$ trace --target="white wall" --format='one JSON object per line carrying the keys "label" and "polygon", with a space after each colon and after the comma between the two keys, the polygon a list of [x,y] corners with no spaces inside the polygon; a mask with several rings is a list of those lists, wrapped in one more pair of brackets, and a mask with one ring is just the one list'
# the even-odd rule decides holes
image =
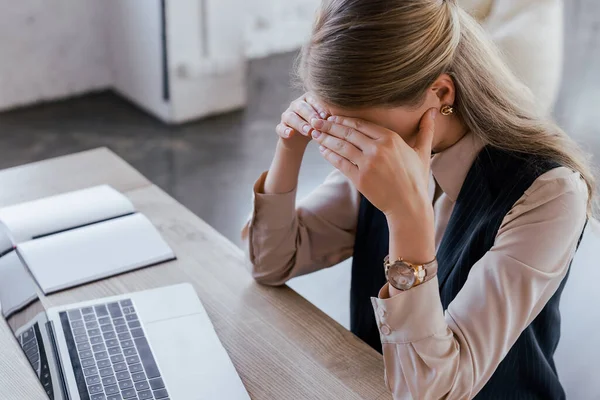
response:
{"label": "white wall", "polygon": [[[154,82],[160,71],[161,65],[145,65],[144,69],[139,70],[139,60],[158,59],[160,54],[158,43],[150,43],[142,36],[134,43],[120,42],[121,33],[128,37],[136,37],[131,30],[156,31],[158,21],[158,0],[0,0],[0,110],[43,101],[58,99],[95,90],[116,87],[125,97],[134,98],[139,105],[155,112],[164,120],[180,121],[189,119],[198,113],[208,114],[241,106],[245,93],[245,70],[243,57],[254,58],[297,49],[308,37],[315,11],[321,0],[204,0],[212,14],[208,21],[213,26],[221,27],[211,38],[212,58],[217,58],[219,64],[233,64],[235,68],[225,65],[225,72],[206,74],[195,53],[200,48],[196,39],[183,37],[181,33],[184,24],[198,18],[197,5],[201,0],[168,0],[169,12],[173,17],[180,9],[196,10],[183,14],[182,23],[169,25],[169,66],[176,112],[169,111],[166,104],[157,104],[156,87],[144,87],[140,82]],[[207,94],[197,99],[197,93]],[[146,104],[139,99],[147,99]]]}
{"label": "white wall", "polygon": [[300,47],[309,36],[315,14],[321,0],[253,0],[246,2],[248,6],[245,35],[247,56],[251,58],[263,57],[272,54],[295,50]]}
{"label": "white wall", "polygon": [[106,59],[107,50],[104,32],[104,9],[100,0],[0,0],[0,110],[34,102],[64,97],[92,90],[109,87],[111,81],[111,72]]}

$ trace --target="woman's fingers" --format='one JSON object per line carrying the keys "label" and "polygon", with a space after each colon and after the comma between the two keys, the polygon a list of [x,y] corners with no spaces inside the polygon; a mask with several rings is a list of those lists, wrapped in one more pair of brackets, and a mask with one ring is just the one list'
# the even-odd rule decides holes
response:
{"label": "woman's fingers", "polygon": [[438,114],[438,110],[435,108],[431,108],[425,113],[420,122],[419,130],[414,147],[414,149],[419,155],[421,159],[424,163],[429,163],[431,156],[433,142],[435,130],[435,120]]}
{"label": "woman's fingers", "polygon": [[331,135],[315,130],[312,133],[312,138],[322,146],[345,158],[355,165],[359,165],[363,155],[362,151],[360,150],[350,142],[343,140]]}
{"label": "woman's fingers", "polygon": [[363,151],[373,144],[373,139],[360,131],[354,127],[346,126],[334,122],[333,118],[338,118],[336,117],[331,117],[327,120],[315,119],[311,121],[311,125],[316,131],[323,132],[350,143],[357,148]]}
{"label": "woman's fingers", "polygon": [[305,120],[300,117],[299,115],[292,111],[288,110],[282,114],[282,123],[286,125],[290,128],[306,136],[310,133],[311,127],[307,124]]}
{"label": "woman's fingers", "polygon": [[330,115],[327,109],[321,104],[311,95],[306,95],[305,98],[306,102],[316,110],[319,115],[322,119],[326,119]]}
{"label": "woman's fingers", "polygon": [[308,136],[312,128],[309,122],[313,119],[319,119],[320,117],[315,109],[304,100],[298,100],[292,104],[291,110],[299,116],[303,121],[302,125],[298,131],[307,136]]}
{"label": "woman's fingers", "polygon": [[281,137],[285,139],[290,138],[296,131],[293,129],[282,123],[281,123],[277,125],[276,129],[276,133]]}
{"label": "woman's fingers", "polygon": [[340,171],[347,177],[354,182],[358,176],[359,172],[358,166],[347,159],[325,147],[326,146],[320,146],[320,151],[322,156],[333,166]]}

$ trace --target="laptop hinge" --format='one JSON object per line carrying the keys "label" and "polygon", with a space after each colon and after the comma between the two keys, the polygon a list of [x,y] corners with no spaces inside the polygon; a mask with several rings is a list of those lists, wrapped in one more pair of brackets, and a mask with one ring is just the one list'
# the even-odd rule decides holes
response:
{"label": "laptop hinge", "polygon": [[66,382],[62,360],[58,349],[58,345],[56,341],[55,334],[55,330],[53,321],[48,321],[46,324],[47,331],[51,342],[54,355],[58,371],[58,378],[61,384],[62,393],[65,400],[70,400],[71,398],[69,394]]}

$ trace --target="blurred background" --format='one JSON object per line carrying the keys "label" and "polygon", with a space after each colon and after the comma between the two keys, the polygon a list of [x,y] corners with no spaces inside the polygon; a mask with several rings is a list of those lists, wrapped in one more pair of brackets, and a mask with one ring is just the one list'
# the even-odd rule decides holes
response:
{"label": "blurred background", "polygon": [[[106,145],[236,244],[242,246],[240,230],[251,210],[253,182],[268,167],[276,144],[275,128],[285,107],[300,94],[289,83],[296,52],[308,35],[319,0],[0,0],[0,169]],[[549,91],[544,100],[561,126],[591,153],[600,157],[600,129],[597,121],[600,93],[600,3],[596,0],[568,0],[562,6],[560,0],[521,1],[520,9],[499,17],[493,0],[466,0],[462,1],[500,43],[530,43],[528,51],[506,55],[526,70],[522,77]],[[292,281],[290,285],[345,326],[349,326],[349,263]],[[300,179],[299,196],[307,195],[331,170],[312,145],[308,151]],[[541,54],[545,45],[550,48],[554,58],[537,60],[523,56]],[[542,46],[531,40],[532,26],[540,34]],[[547,11],[535,13],[538,3]],[[520,33],[519,26],[530,29]]]}

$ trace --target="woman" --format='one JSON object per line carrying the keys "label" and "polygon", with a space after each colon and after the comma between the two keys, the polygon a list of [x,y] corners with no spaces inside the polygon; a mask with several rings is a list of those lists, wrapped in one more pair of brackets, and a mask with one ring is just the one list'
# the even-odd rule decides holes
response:
{"label": "woman", "polygon": [[[395,398],[434,399],[565,398],[552,361],[560,331],[558,304],[570,264],[591,208],[594,183],[585,160],[576,145],[556,126],[542,117],[528,90],[510,72],[477,23],[452,0],[329,0],[322,4],[309,42],[304,48],[299,61],[300,78],[309,93],[291,104],[276,129],[280,137],[272,165],[255,185],[254,213],[246,228],[253,276],[261,283],[279,286],[291,278],[325,268],[353,256],[351,299],[351,331],[383,353],[387,384]],[[320,144],[321,155],[336,168],[327,180],[296,207],[295,190],[303,155],[310,138]]]}

